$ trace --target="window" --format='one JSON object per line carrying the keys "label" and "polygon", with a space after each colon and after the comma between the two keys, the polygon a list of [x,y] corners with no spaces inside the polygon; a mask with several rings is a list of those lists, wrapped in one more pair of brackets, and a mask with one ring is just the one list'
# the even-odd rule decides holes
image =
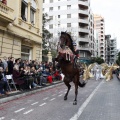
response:
{"label": "window", "polygon": [[50,0],[50,3],[53,3],[53,0]]}
{"label": "window", "polygon": [[67,18],[71,18],[71,14],[67,14]]}
{"label": "window", "polygon": [[49,29],[53,29],[53,24],[51,24],[50,26],[49,24]]}
{"label": "window", "polygon": [[71,5],[67,5],[67,9],[71,9]]}
{"label": "window", "polygon": [[58,18],[60,18],[60,15],[58,15]]}
{"label": "window", "polygon": [[53,7],[51,7],[50,6],[49,11],[53,11]]}
{"label": "window", "polygon": [[59,22],[58,27],[60,27],[60,23]]}
{"label": "window", "polygon": [[26,46],[21,46],[21,58],[24,60],[30,60],[31,58],[31,48]]}
{"label": "window", "polygon": [[58,6],[58,10],[60,10],[60,6]]}
{"label": "window", "polygon": [[52,20],[53,20],[53,16],[49,16],[49,19]]}
{"label": "window", "polygon": [[22,1],[21,6],[21,18],[25,21],[27,21],[27,17],[28,5],[27,1],[25,2],[26,1]]}
{"label": "window", "polygon": [[67,27],[71,27],[71,23],[67,23]]}
{"label": "window", "polygon": [[30,14],[30,19],[32,24],[34,25],[35,23],[35,10],[32,8],[31,7]]}
{"label": "window", "polygon": [[37,9],[35,0],[31,0],[31,4],[30,13],[30,20],[33,25],[35,24],[35,17],[36,9]]}

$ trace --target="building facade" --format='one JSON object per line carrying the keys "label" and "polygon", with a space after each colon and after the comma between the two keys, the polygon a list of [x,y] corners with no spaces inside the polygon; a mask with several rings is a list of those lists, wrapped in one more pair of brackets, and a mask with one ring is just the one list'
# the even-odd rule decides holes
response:
{"label": "building facade", "polygon": [[97,30],[94,30],[94,47],[95,45],[94,50],[94,57],[100,57],[100,43],[98,42],[100,42],[99,38],[99,34]]}
{"label": "building facade", "polygon": [[94,34],[90,33],[92,32],[91,28],[93,24],[91,23],[93,19],[91,21],[90,10],[90,1],[88,0],[43,0],[43,12],[48,14],[48,15],[51,20],[46,26],[47,29],[53,34],[53,38],[59,37],[59,33],[62,31],[66,31],[70,33],[73,39],[77,44],[78,48],[80,51],[80,57],[83,58],[90,58],[91,56],[91,45],[93,49],[93,46],[91,42],[92,36]]}
{"label": "building facade", "polygon": [[111,64],[116,63],[117,53],[117,42],[116,38],[111,38],[111,35],[105,35],[106,45],[106,63]]}
{"label": "building facade", "polygon": [[37,59],[41,61],[42,61],[42,33],[42,0],[14,0],[14,3],[8,0],[6,5],[1,2],[0,3],[0,58],[3,58],[4,56],[9,57],[11,56],[15,58],[30,59]]}
{"label": "building facade", "polygon": [[98,34],[98,38],[97,39],[99,40],[98,44],[99,42],[100,56],[98,56],[105,60],[105,52],[106,54],[105,49],[105,27],[104,18],[102,16],[98,15],[94,15],[94,28],[97,32]]}

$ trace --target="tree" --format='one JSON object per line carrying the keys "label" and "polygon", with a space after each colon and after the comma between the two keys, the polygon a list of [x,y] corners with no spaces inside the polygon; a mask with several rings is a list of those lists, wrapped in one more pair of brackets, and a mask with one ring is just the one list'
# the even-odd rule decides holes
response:
{"label": "tree", "polygon": [[99,64],[105,63],[103,62],[105,61],[101,58],[99,57],[95,57],[91,59],[91,63],[95,63],[95,62]]}
{"label": "tree", "polygon": [[116,62],[120,67],[120,51],[118,54],[118,58],[117,58]]}
{"label": "tree", "polygon": [[52,34],[45,28],[46,24],[52,19],[47,18],[48,16],[45,12],[43,15],[43,19],[42,32],[42,42],[43,40],[42,49],[43,47],[42,52],[43,56],[46,56],[48,52],[48,48],[47,45],[48,41],[52,36]]}

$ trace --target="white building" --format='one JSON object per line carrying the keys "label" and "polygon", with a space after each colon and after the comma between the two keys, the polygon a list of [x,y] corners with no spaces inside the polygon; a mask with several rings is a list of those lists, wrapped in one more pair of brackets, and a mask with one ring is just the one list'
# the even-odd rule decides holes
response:
{"label": "white building", "polygon": [[104,18],[102,16],[98,15],[94,15],[94,29],[97,30],[98,34],[99,39],[98,37],[99,41],[99,45],[100,53],[100,57],[105,60],[105,52],[106,54],[105,49],[105,25]]}
{"label": "white building", "polygon": [[43,12],[48,14],[49,18],[51,18],[51,20],[46,27],[53,35],[54,38],[59,37],[59,33],[62,31],[66,31],[71,33],[71,35],[76,42],[80,51],[80,56],[84,58],[90,58],[91,56],[91,46],[92,48],[93,50],[93,44],[91,45],[91,39],[93,39],[94,38],[90,31],[92,26],[90,26],[92,23],[90,13],[90,1],[88,0],[43,0]]}
{"label": "white building", "polygon": [[109,65],[110,64],[116,63],[117,55],[117,41],[115,37],[111,37],[111,35],[107,35],[105,36],[106,44],[106,61]]}

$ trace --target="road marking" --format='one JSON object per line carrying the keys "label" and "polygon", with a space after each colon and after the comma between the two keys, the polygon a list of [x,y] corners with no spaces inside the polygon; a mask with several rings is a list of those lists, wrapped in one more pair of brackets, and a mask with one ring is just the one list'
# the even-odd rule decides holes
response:
{"label": "road marking", "polygon": [[24,113],[25,114],[27,114],[33,111],[33,109],[30,110]]}
{"label": "road marking", "polygon": [[34,103],[30,105],[34,105],[38,103],[39,102],[36,102]]}
{"label": "road marking", "polygon": [[1,117],[0,120],[6,119],[5,118],[5,117]]}
{"label": "road marking", "polygon": [[64,94],[61,94],[57,96],[62,96]]}
{"label": "road marking", "polygon": [[46,100],[50,97],[47,97],[42,100]]}
{"label": "road marking", "polygon": [[16,111],[13,112],[17,113],[25,109],[26,108],[22,108]]}
{"label": "road marking", "polygon": [[51,95],[53,96],[57,95],[55,94]]}
{"label": "road marking", "polygon": [[38,106],[42,106],[46,104],[47,103],[44,103],[42,104]]}
{"label": "road marking", "polygon": [[86,100],[81,106],[78,110],[78,112],[69,120],[78,120],[80,116],[90,101],[96,92],[104,81],[100,82],[100,83],[94,90]]}
{"label": "road marking", "polygon": [[53,98],[49,101],[52,101],[56,99],[57,98]]}

